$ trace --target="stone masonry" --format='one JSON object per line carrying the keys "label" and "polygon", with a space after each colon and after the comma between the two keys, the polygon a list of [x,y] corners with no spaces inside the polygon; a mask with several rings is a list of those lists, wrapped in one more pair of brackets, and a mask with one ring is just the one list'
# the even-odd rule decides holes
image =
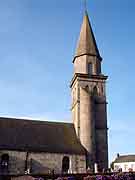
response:
{"label": "stone masonry", "polygon": [[74,74],[73,78],[71,82],[72,108],[71,106],[72,116],[73,120],[76,131],[76,133],[82,144],[85,148],[87,152],[87,160],[86,165],[93,170],[94,168],[94,164],[97,163],[99,169],[108,168],[108,153],[107,130],[107,121],[106,98],[105,85],[107,77],[101,73],[101,63],[102,59],[100,55],[97,47],[95,38],[92,30],[87,12],[84,17],[76,52],[75,56],[73,60],[74,66]]}
{"label": "stone masonry", "polygon": [[27,154],[27,152],[11,151],[0,151],[0,156],[5,153],[9,154],[9,174],[24,174],[25,172],[25,167],[27,162],[27,166],[29,170],[30,168],[30,173],[35,174],[44,174],[51,173],[53,169],[55,173],[62,173],[62,160],[64,156],[68,156],[70,160],[70,167],[69,171],[75,173],[81,173],[86,171],[86,159],[84,155],[72,155],[68,154],[52,153],[46,153],[42,152],[38,153],[30,152]]}

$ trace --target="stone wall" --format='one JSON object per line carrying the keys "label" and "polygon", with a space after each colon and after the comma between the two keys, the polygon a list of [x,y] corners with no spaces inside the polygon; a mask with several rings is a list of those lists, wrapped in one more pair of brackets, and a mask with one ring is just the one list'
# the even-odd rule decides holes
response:
{"label": "stone wall", "polygon": [[21,176],[17,177],[11,177],[11,180],[35,180],[35,178],[30,176]]}
{"label": "stone wall", "polygon": [[4,150],[6,151],[0,151],[0,156],[3,154],[8,154],[9,156],[9,166],[8,168],[10,173],[13,174],[23,174],[25,170],[25,164],[26,154],[28,153],[24,152],[14,151],[10,151]]}
{"label": "stone wall", "polygon": [[84,155],[77,155],[63,154],[57,153],[59,154],[53,153],[36,153],[32,152],[26,153],[28,152],[10,151],[0,151],[0,156],[5,153],[7,153],[9,156],[9,173],[12,174],[24,174],[25,171],[26,161],[27,158],[27,166],[30,170],[32,174],[43,174],[51,172],[53,169],[55,173],[61,173],[62,171],[62,160],[64,156],[68,156],[70,160],[70,167],[69,172],[72,173],[84,173],[86,170],[86,159]]}

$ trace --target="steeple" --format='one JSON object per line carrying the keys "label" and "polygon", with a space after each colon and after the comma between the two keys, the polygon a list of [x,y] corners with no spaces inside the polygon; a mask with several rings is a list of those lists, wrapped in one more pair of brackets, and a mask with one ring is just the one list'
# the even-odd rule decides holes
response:
{"label": "steeple", "polygon": [[86,158],[87,162],[86,165],[92,169],[94,168],[94,164],[98,162],[99,169],[108,168],[108,153],[107,130],[107,119],[106,94],[105,87],[107,76],[104,75],[101,70],[101,61],[102,59],[99,52],[94,35],[92,29],[89,19],[87,11],[86,11],[84,16],[76,51],[73,62],[74,66],[74,74],[71,83],[72,106],[71,106],[73,121],[77,136],[83,146],[86,150]]}
{"label": "steeple", "polygon": [[83,22],[81,28],[79,39],[77,44],[77,48],[75,54],[73,62],[77,57],[84,55],[96,56],[97,58],[101,59],[101,58],[96,42],[93,32],[89,19],[87,11],[85,9],[85,16],[84,14]]}

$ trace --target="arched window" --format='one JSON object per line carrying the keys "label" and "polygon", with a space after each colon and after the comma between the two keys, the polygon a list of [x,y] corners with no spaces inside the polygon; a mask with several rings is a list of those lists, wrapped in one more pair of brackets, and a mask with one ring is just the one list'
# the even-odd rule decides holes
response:
{"label": "arched window", "polygon": [[76,87],[73,91],[73,103],[75,103],[76,99]]}
{"label": "arched window", "polygon": [[1,168],[4,169],[8,169],[9,159],[9,155],[7,154],[2,154],[1,159]]}
{"label": "arched window", "polygon": [[75,98],[75,93],[73,89],[73,96],[72,101],[74,104]]}
{"label": "arched window", "polygon": [[89,92],[89,87],[88,84],[85,88],[86,91]]}
{"label": "arched window", "polygon": [[93,94],[94,96],[98,95],[98,90],[96,86],[94,86],[93,90]]}
{"label": "arched window", "polygon": [[91,76],[92,74],[92,70],[93,72],[92,67],[92,63],[88,63],[88,75]]}
{"label": "arched window", "polygon": [[69,167],[69,157],[68,156],[64,156],[62,162],[62,172],[64,173],[68,173]]}

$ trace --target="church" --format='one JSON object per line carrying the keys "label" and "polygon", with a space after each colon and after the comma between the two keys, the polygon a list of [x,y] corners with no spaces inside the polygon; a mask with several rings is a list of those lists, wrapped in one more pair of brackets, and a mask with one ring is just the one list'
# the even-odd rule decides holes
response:
{"label": "church", "polygon": [[107,78],[102,72],[101,69],[102,58],[100,55],[92,29],[87,11],[86,11],[84,15],[76,50],[73,60],[74,72],[73,77],[70,83],[72,102],[71,108],[72,118],[72,122],[70,123],[39,121],[0,117],[0,174],[24,174],[25,172],[33,174],[45,174],[54,171],[54,173],[85,173],[88,168],[92,171],[94,170],[94,166],[97,165],[98,169],[101,170],[108,167],[108,152],[107,119],[106,82]]}

